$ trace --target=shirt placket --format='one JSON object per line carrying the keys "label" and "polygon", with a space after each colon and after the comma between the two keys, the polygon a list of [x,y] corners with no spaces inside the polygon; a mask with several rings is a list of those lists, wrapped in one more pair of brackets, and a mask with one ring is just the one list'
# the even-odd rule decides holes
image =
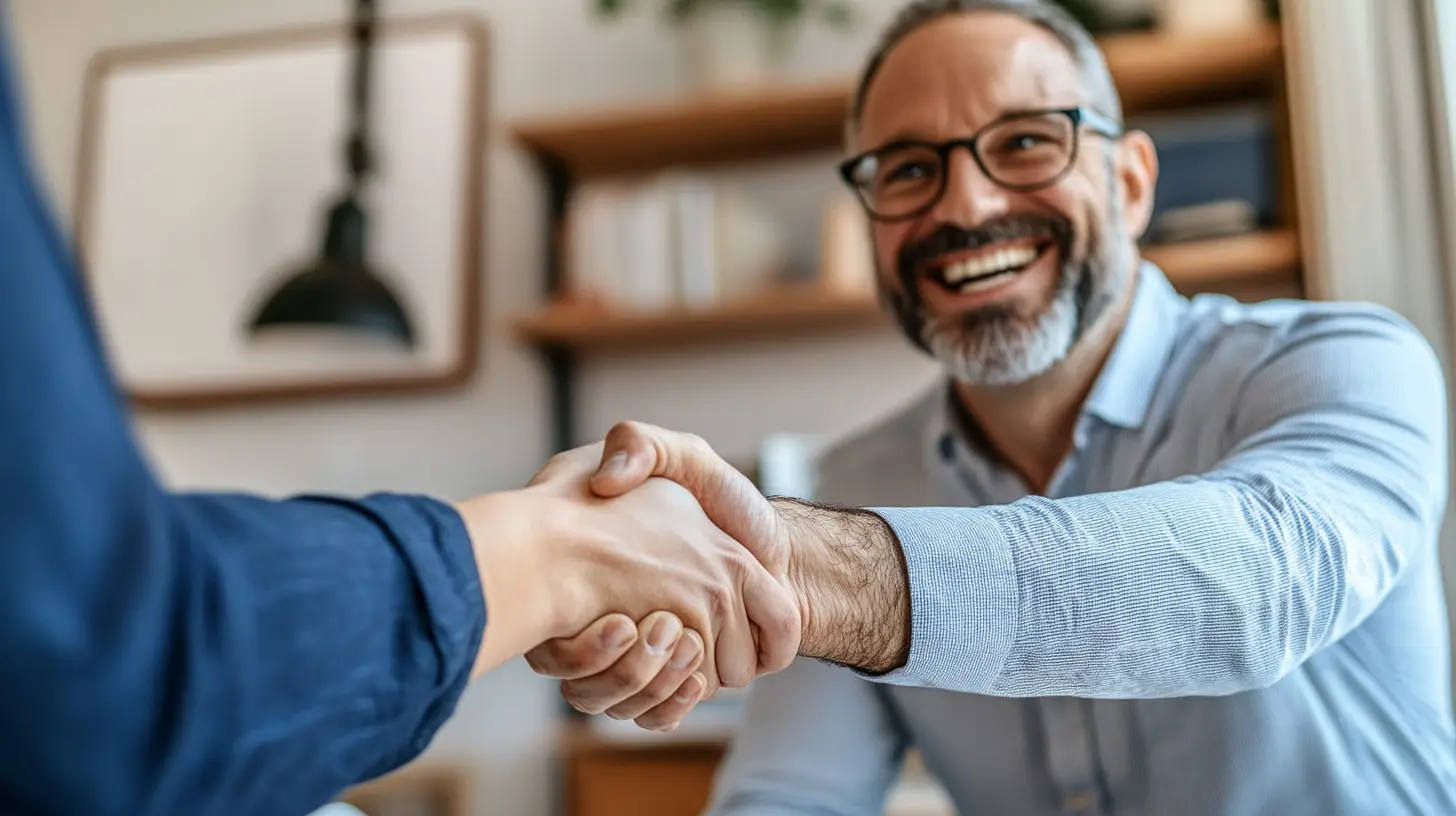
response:
{"label": "shirt placket", "polygon": [[1048,775],[1056,789],[1058,805],[1062,813],[1072,816],[1107,816],[1102,804],[1101,786],[1098,777],[1098,769],[1090,718],[1084,701],[1073,698],[1043,698],[1037,701],[1040,707]]}
{"label": "shirt placket", "polygon": [[[1045,748],[1046,776],[1051,782],[1058,811],[1069,816],[1112,816],[1106,808],[1096,743],[1095,725],[1088,702],[1074,698],[1041,698],[1033,701],[1040,711],[1041,741]],[[938,440],[937,453],[944,479],[941,488],[947,498],[967,506],[1006,504],[1026,496],[1025,487],[1019,478],[970,453],[959,440],[946,431]],[[1091,432],[1088,420],[1084,416],[1074,431],[1073,450],[1057,469],[1048,485],[1047,497],[1056,498],[1081,492],[1083,488],[1078,462]]]}
{"label": "shirt placket", "polygon": [[[1092,713],[1087,702],[1079,699],[1056,697],[1037,700],[1040,708],[1048,776],[1055,786],[1059,810],[1069,816],[1106,816]],[[1074,431],[1073,449],[1057,469],[1049,483],[1046,493],[1049,498],[1059,498],[1083,492],[1079,460],[1085,450],[1089,431],[1087,418],[1083,417]]]}

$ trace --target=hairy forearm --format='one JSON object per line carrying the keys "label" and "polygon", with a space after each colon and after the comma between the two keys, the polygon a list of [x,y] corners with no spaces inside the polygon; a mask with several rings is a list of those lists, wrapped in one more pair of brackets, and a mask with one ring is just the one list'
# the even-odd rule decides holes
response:
{"label": "hairy forearm", "polygon": [[787,527],[791,545],[790,580],[798,596],[804,626],[800,654],[878,674],[902,667],[908,658],[910,642],[910,601],[908,579],[900,545],[891,527],[881,517],[866,511],[821,505],[792,499],[775,498],[772,503]]}

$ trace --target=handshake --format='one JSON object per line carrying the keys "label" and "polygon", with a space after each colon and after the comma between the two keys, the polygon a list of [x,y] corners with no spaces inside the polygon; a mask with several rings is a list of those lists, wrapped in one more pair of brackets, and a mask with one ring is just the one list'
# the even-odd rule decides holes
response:
{"label": "handshake", "polygon": [[[562,695],[581,712],[634,720],[643,728],[671,731],[699,701],[712,698],[722,686],[742,688],[758,675],[784,670],[798,654],[877,672],[898,668],[908,656],[909,600],[903,558],[890,526],[873,513],[763,497],[749,479],[725,462],[701,439],[637,422],[615,426],[604,441],[556,455],[521,491],[482,497],[460,505],[477,552],[489,618],[476,675],[523,651],[535,672],[562,680]],[[527,508],[507,515],[482,505],[503,501]],[[507,529],[487,528],[484,519],[507,519]]]}

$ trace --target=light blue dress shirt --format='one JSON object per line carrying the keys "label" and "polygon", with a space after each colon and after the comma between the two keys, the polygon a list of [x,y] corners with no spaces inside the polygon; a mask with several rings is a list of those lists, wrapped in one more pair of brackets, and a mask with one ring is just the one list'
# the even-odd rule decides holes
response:
{"label": "light blue dress shirt", "polygon": [[1180,297],[1157,268],[1144,263],[1127,324],[1081,413],[1072,449],[1043,496],[1031,496],[1015,473],[998,464],[954,410],[944,385],[894,417],[837,445],[818,462],[816,499],[882,509],[904,545],[910,582],[913,636],[907,666],[876,679],[807,659],[753,684],[743,731],[722,767],[711,810],[723,816],[878,813],[908,744],[917,747],[964,814],[1233,815],[1456,814],[1456,733],[1452,720],[1446,616],[1436,542],[1447,494],[1446,399],[1441,367],[1423,338],[1399,317],[1370,306],[1289,301],[1245,305],[1223,296]]}

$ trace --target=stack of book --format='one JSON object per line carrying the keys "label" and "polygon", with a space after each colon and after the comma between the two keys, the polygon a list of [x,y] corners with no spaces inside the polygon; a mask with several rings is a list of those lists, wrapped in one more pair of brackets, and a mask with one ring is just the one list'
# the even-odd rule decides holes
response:
{"label": "stack of book", "polygon": [[704,306],[752,292],[785,275],[789,265],[787,241],[773,218],[731,187],[707,175],[681,171],[630,181],[605,181],[578,188],[568,205],[566,251],[570,293],[576,299],[598,302],[612,308],[642,310]]}

